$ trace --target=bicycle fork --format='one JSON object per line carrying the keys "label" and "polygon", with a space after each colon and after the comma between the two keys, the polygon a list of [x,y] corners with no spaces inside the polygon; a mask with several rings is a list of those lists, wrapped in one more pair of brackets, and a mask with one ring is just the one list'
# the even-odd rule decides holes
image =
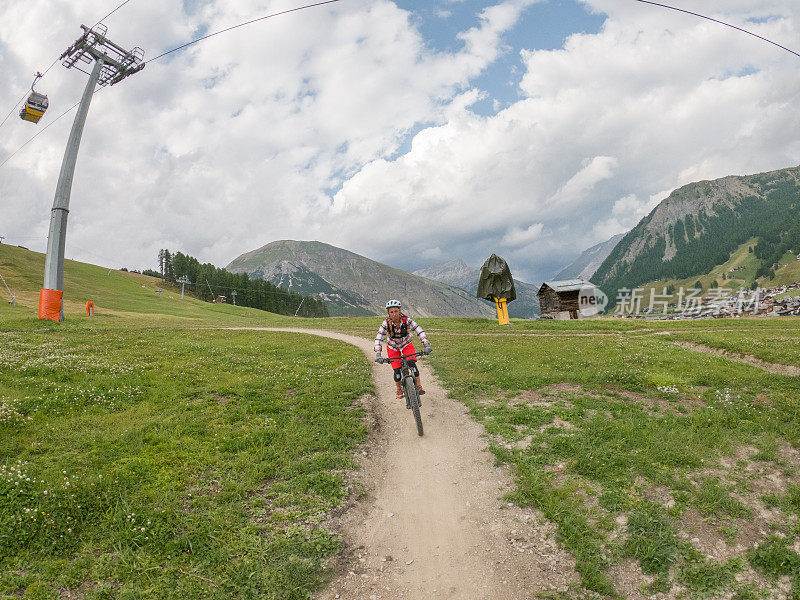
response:
{"label": "bicycle fork", "polygon": [[403,388],[404,394],[406,401],[406,408],[411,410],[411,400],[412,398],[411,387],[413,380],[412,376],[408,376],[404,377],[403,382]]}

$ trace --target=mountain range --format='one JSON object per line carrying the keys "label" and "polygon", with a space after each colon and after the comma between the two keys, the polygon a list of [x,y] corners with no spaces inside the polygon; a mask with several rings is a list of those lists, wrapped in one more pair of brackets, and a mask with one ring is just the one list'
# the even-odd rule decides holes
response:
{"label": "mountain range", "polygon": [[[613,300],[620,289],[637,287],[658,281],[678,285],[704,277],[712,288],[719,278],[737,286],[749,286],[784,275],[785,266],[800,252],[800,166],[752,175],[724,177],[716,180],[691,183],[675,190],[626,234],[622,234],[584,251],[578,259],[555,275],[554,279],[590,278]],[[239,256],[226,267],[229,271],[263,279],[297,293],[310,294],[325,301],[331,315],[382,315],[387,297],[398,297],[411,315],[493,317],[496,313],[491,303],[475,298],[480,271],[457,259],[409,273],[321,242],[282,240]],[[531,318],[538,314],[537,286],[516,280],[517,300],[509,304],[510,316]]]}
{"label": "mountain range", "polygon": [[317,241],[303,241],[283,240],[274,242],[239,256],[226,266],[226,270],[236,273],[246,273],[251,279],[260,278],[297,293],[310,294],[325,301],[331,316],[364,316],[384,313],[386,300],[396,298],[403,303],[404,311],[414,316],[425,317],[493,317],[496,313],[493,308],[462,289],[415,275],[372,260],[352,252]]}
{"label": "mountain range", "polygon": [[[450,261],[437,264],[427,268],[414,271],[413,274],[446,284],[467,291],[474,297],[477,291],[480,270],[469,266],[460,259],[455,259]],[[540,311],[537,293],[540,286],[524,282],[515,278],[514,280],[517,299],[508,304],[509,316],[516,318],[535,318],[539,315]],[[494,304],[484,301],[489,306],[494,310]]]}
{"label": "mountain range", "polygon": [[692,183],[675,190],[621,240],[590,279],[612,298],[623,288],[631,289],[653,281],[690,278],[710,272],[730,259],[733,253],[745,245],[754,258],[755,264],[753,278],[774,277],[775,271],[791,252],[796,254],[800,248],[800,166],[747,176],[729,176],[714,180]]}
{"label": "mountain range", "polygon": [[614,236],[608,240],[595,245],[583,251],[580,256],[569,265],[557,273],[553,278],[555,280],[565,280],[581,278],[586,280],[590,279],[620,241],[626,235],[623,233]]}

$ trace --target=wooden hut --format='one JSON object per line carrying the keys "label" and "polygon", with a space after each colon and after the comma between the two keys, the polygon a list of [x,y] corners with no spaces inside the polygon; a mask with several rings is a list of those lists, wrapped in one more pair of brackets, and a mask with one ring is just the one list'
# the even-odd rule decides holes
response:
{"label": "wooden hut", "polygon": [[593,296],[593,291],[598,289],[595,285],[581,278],[568,280],[544,282],[537,293],[541,309],[541,316],[545,318],[564,319],[576,319],[597,314],[597,310],[592,311],[581,305],[580,296]]}

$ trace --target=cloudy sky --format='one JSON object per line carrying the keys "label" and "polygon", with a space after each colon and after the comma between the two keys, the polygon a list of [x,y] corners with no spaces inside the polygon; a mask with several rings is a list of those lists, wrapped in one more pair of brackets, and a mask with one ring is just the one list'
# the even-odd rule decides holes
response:
{"label": "cloudy sky", "polygon": [[[342,0],[336,3],[269,19],[208,40],[154,62],[132,78],[96,93],[89,113],[72,190],[66,256],[111,267],[155,268],[158,249],[168,247],[223,266],[240,254],[279,239],[320,240],[409,271],[458,257],[477,267],[493,252],[507,258],[516,276],[534,282],[550,276],[586,248],[633,226],[674,188],[693,181],[795,166],[800,163],[800,58],[754,38],[711,22],[630,0]],[[122,0],[0,0],[0,120],[22,96],[37,70],[44,70],[80,33],[79,24],[92,25]],[[194,38],[251,19],[304,4],[296,0],[186,0],[179,2],[132,0],[106,20],[109,38],[125,47],[142,46],[148,59]],[[44,251],[58,169],[74,114],[70,112],[0,167],[0,233],[9,242]],[[680,6],[741,26],[800,52],[800,4],[794,0],[674,0]],[[51,108],[37,127],[12,115],[0,128],[0,162],[80,98],[87,75],[55,65],[37,87],[49,96]]]}

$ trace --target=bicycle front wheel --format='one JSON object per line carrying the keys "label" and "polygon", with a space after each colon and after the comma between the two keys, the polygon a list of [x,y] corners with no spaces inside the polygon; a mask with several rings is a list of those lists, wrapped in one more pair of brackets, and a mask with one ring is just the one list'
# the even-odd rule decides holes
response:
{"label": "bicycle front wheel", "polygon": [[416,383],[413,377],[408,377],[405,381],[405,391],[413,413],[416,424],[417,430],[419,436],[423,436],[423,427],[420,409],[420,399]]}

